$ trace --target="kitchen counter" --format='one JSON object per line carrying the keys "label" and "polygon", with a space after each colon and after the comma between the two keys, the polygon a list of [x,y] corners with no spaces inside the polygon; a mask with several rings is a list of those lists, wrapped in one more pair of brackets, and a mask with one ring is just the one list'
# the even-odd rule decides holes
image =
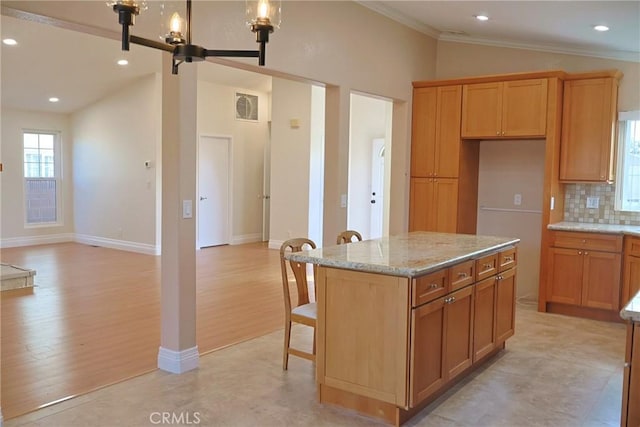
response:
{"label": "kitchen counter", "polygon": [[590,223],[578,222],[570,222],[564,221],[559,223],[549,224],[547,228],[550,230],[565,231],[587,232],[609,234],[622,234],[640,236],[640,226]]}
{"label": "kitchen counter", "polygon": [[300,262],[311,263],[323,266],[396,276],[408,277],[412,278],[471,259],[517,244],[520,240],[516,238],[425,232],[413,232],[393,236],[287,254],[285,258]]}
{"label": "kitchen counter", "polygon": [[623,319],[636,322],[640,322],[640,292],[638,292],[621,311],[620,315]]}

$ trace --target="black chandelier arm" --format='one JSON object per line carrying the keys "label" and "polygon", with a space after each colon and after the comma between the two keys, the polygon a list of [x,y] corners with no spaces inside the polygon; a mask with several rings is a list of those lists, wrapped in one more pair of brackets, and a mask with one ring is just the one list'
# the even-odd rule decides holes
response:
{"label": "black chandelier arm", "polygon": [[205,50],[205,57],[238,57],[257,58],[260,56],[260,52],[257,50]]}
{"label": "black chandelier arm", "polygon": [[130,37],[130,42],[136,44],[157,49],[166,51],[172,53],[174,52],[175,46],[164,43],[157,41],[144,38],[132,35]]}

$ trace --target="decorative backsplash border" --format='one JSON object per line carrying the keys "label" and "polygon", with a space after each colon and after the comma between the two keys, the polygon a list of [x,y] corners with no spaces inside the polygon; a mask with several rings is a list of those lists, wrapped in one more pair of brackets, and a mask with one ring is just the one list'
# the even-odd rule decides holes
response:
{"label": "decorative backsplash border", "polygon": [[[636,212],[624,212],[615,210],[615,186],[612,184],[567,184],[565,187],[565,204],[564,221],[605,224],[632,225],[640,225],[640,213]],[[597,209],[587,208],[587,197],[599,197],[599,206]]]}

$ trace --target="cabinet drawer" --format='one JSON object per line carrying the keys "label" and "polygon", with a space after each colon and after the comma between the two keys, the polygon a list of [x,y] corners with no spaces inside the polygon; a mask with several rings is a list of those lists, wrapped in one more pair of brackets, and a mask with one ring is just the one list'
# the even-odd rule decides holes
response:
{"label": "cabinet drawer", "polygon": [[581,249],[588,249],[609,252],[622,252],[622,235],[613,235],[597,233],[571,232],[556,231],[552,235],[552,246],[559,247]]}
{"label": "cabinet drawer", "polygon": [[412,300],[412,307],[416,307],[437,298],[443,296],[449,292],[448,288],[449,280],[449,271],[448,268],[413,279]]}
{"label": "cabinet drawer", "polygon": [[457,290],[473,283],[474,281],[474,260],[470,260],[450,267],[450,292]]}
{"label": "cabinet drawer", "polygon": [[640,237],[626,236],[625,239],[625,253],[632,256],[636,257],[640,257]]}
{"label": "cabinet drawer", "polygon": [[517,251],[515,247],[500,252],[498,259],[499,272],[502,272],[508,269],[515,267],[517,263]]}
{"label": "cabinet drawer", "polygon": [[479,281],[486,278],[496,274],[498,270],[498,255],[499,254],[495,253],[478,259],[476,261],[476,280]]}

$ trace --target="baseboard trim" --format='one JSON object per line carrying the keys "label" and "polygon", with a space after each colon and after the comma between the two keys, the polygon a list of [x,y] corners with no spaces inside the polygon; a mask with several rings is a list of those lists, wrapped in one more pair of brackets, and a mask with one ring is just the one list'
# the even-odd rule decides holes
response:
{"label": "baseboard trim", "polygon": [[75,241],[84,244],[104,247],[114,249],[145,254],[148,255],[160,255],[160,248],[153,245],[121,240],[81,234],[75,234]]}
{"label": "baseboard trim", "polygon": [[158,358],[158,368],[164,371],[172,373],[179,374],[198,368],[199,364],[199,354],[197,345],[188,349],[177,351],[168,349],[161,346],[159,349]]}
{"label": "baseboard trim", "polygon": [[54,234],[34,236],[30,236],[7,238],[0,239],[0,248],[18,247],[39,245],[70,242],[74,241],[74,233],[63,233],[61,234]]}
{"label": "baseboard trim", "polygon": [[262,234],[260,233],[254,233],[250,234],[247,234],[243,235],[233,236],[231,240],[231,245],[245,244],[248,243],[261,242],[262,240]]}
{"label": "baseboard trim", "polygon": [[271,249],[280,249],[285,240],[276,240],[270,239],[269,241],[268,248]]}

